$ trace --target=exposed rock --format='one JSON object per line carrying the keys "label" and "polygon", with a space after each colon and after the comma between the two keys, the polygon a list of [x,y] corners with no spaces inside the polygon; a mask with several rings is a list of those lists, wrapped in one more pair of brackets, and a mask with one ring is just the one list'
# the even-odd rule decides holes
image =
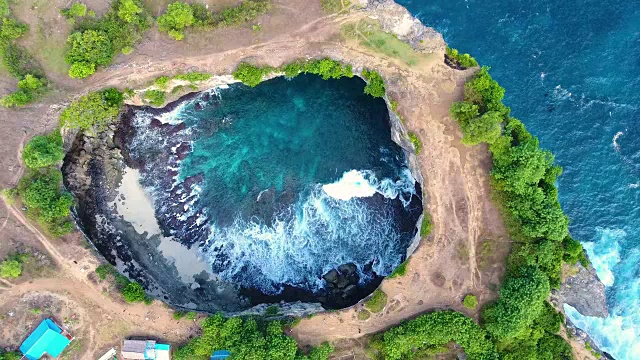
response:
{"label": "exposed rock", "polygon": [[599,279],[595,271],[590,265],[588,269],[577,263],[578,272],[576,275],[567,277],[559,290],[553,292],[552,297],[553,302],[557,304],[559,308],[562,308],[562,304],[566,304],[570,305],[583,315],[603,318],[608,316],[608,312],[606,302],[605,287]]}
{"label": "exposed rock", "polygon": [[338,280],[339,273],[338,272],[336,269],[332,269],[323,276],[324,279],[329,283],[336,283]]}

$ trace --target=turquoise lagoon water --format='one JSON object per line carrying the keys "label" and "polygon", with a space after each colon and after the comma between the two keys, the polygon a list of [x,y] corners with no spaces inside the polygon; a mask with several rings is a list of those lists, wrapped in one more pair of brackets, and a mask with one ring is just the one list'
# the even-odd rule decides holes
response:
{"label": "turquoise lagoon water", "polygon": [[[354,263],[359,269],[361,286],[392,272],[404,259],[407,248],[415,235],[417,219],[422,210],[417,184],[407,166],[403,150],[392,141],[387,107],[384,101],[364,94],[364,81],[358,78],[326,80],[310,75],[302,75],[291,80],[277,78],[266,81],[254,88],[239,84],[195,96],[168,112],[158,116],[165,124],[181,125],[184,129],[174,132],[176,137],[189,137],[190,150],[179,164],[178,182],[199,181],[192,194],[185,196],[163,180],[166,172],[155,172],[162,164],[155,163],[158,156],[147,157],[144,182],[165,214],[176,199],[191,199],[189,203],[179,205],[173,217],[164,223],[181,242],[191,245],[196,237],[202,240],[196,244],[215,272],[222,278],[269,295],[281,294],[285,285],[317,293],[325,286],[322,275],[341,264]],[[145,110],[138,110],[137,121],[139,139],[133,141],[132,153],[156,153],[154,142],[148,138],[159,125],[151,125],[152,116],[146,116]],[[197,221],[187,221],[197,215]]]}
{"label": "turquoise lagoon water", "polygon": [[610,316],[606,319],[584,317],[568,306],[567,314],[575,324],[589,333],[599,346],[619,360],[640,360],[640,1],[590,1],[434,0],[398,0],[424,23],[440,31],[450,45],[475,56],[481,64],[491,66],[491,73],[506,89],[505,103],[512,108],[512,115],[522,120],[531,132],[539,137],[542,146],[551,150],[564,171],[558,182],[561,205],[571,220],[570,229],[573,236],[582,241],[601,279],[606,285]]}

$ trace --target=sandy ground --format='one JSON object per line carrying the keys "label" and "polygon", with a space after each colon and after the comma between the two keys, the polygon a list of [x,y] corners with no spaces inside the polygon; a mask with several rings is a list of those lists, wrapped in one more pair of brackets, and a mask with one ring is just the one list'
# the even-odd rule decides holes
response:
{"label": "sandy ground", "polygon": [[[362,18],[360,11],[339,16],[323,14],[316,0],[294,1],[276,0],[271,13],[258,19],[263,29],[258,33],[253,32],[250,25],[237,29],[226,29],[197,34],[188,33],[184,42],[172,41],[154,29],[147,33],[132,55],[118,57],[113,65],[84,80],[72,80],[65,75],[66,69],[53,50],[62,48],[70,27],[60,24],[57,8],[68,5],[66,1],[56,0],[34,14],[27,12],[37,1],[28,0],[20,5],[15,14],[39,31],[23,41],[42,63],[56,88],[42,101],[19,110],[0,109],[3,130],[0,134],[0,187],[15,186],[22,172],[19,152],[28,137],[55,129],[60,112],[71,99],[89,91],[111,86],[140,88],[157,76],[198,69],[218,75],[229,74],[241,60],[277,66],[301,57],[330,57],[353,64],[355,69],[365,67],[377,69],[385,78],[389,94],[399,102],[398,112],[405,118],[407,128],[420,135],[425,149],[418,157],[424,178],[424,203],[433,218],[434,230],[420,245],[410,260],[406,276],[382,282],[382,288],[390,298],[384,310],[365,321],[359,321],[356,315],[362,304],[340,311],[324,313],[301,321],[291,332],[301,344],[316,344],[328,340],[347,344],[430,310],[454,309],[476,318],[476,314],[460,304],[465,294],[474,293],[482,304],[495,298],[503,272],[503,261],[510,247],[498,212],[490,200],[489,181],[490,159],[486,147],[466,147],[460,143],[461,131],[447,113],[451,103],[462,98],[463,83],[472,72],[453,70],[444,65],[442,53],[423,56],[421,62],[411,67],[395,59],[378,53],[354,41],[344,41],[340,35],[340,24]],[[126,336],[143,335],[178,343],[195,333],[194,324],[185,320],[179,322],[172,319],[170,310],[157,301],[151,306],[125,304],[103,283],[97,281],[93,272],[100,259],[78,234],[57,240],[48,239],[34,226],[28,223],[19,208],[3,206],[0,210],[0,256],[22,243],[48,254],[56,270],[54,277],[24,279],[0,284],[0,314],[15,327],[5,327],[0,346],[16,346],[39,319],[48,313],[63,323],[72,316],[71,327],[86,340],[76,358],[93,359]],[[9,92],[15,81],[0,71],[0,93]],[[38,51],[40,32],[52,33],[46,51]],[[105,11],[105,1],[85,1],[91,9]],[[153,224],[141,219],[141,231],[157,232]],[[156,14],[166,4],[162,1],[149,1]],[[37,306],[49,309],[38,316],[31,309]]]}

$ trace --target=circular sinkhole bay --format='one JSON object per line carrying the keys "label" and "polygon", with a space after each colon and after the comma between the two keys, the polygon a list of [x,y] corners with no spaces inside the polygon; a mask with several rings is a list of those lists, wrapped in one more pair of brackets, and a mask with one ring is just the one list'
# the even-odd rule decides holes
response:
{"label": "circular sinkhole bay", "polygon": [[416,235],[416,223],[422,211],[420,187],[410,172],[403,150],[392,141],[388,110],[384,101],[364,94],[364,80],[355,77],[329,81],[313,75],[302,75],[290,80],[278,76],[253,88],[234,83],[227,88],[190,94],[162,109],[129,106],[117,126],[96,138],[78,137],[64,164],[66,184],[79,200],[77,215],[83,230],[99,251],[122,271],[143,283],[149,292],[176,306],[209,311],[240,311],[262,303],[287,302],[319,302],[326,308],[349,307],[372,292],[406,257],[407,250]]}

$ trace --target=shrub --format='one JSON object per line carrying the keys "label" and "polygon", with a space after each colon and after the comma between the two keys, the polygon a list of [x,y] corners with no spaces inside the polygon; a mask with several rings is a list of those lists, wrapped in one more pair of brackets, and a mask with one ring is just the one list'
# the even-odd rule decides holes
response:
{"label": "shrub", "polygon": [[386,92],[384,82],[380,74],[375,71],[364,69],[362,72],[363,77],[367,80],[367,84],[364,90],[365,93],[374,97],[384,97]]}
{"label": "shrub", "polygon": [[175,360],[208,359],[213,351],[222,349],[229,350],[235,358],[242,359],[267,360],[275,359],[308,360],[326,360],[332,349],[328,344],[324,344],[317,348],[312,349],[308,356],[299,351],[295,340],[285,335],[279,322],[274,321],[261,326],[252,318],[243,319],[239,317],[224,318],[220,313],[206,318],[201,324],[202,334],[177,349],[174,355]]}
{"label": "shrub", "polygon": [[114,89],[108,89],[108,90],[90,93],[74,101],[61,113],[59,125],[74,129],[87,130],[95,129],[100,130],[110,123],[115,120],[119,113],[123,95],[117,96],[118,91]]}
{"label": "shrub", "polygon": [[369,311],[373,313],[377,313],[382,311],[386,305],[387,301],[387,295],[381,289],[376,289],[371,297],[365,302],[365,306]]}
{"label": "shrub", "polygon": [[112,265],[108,264],[102,264],[97,267],[95,271],[98,276],[100,280],[104,281],[107,277],[109,274],[113,275],[118,272],[117,271]]}
{"label": "shrub", "polygon": [[151,18],[145,10],[141,0],[113,0],[111,9],[100,19],[85,19],[68,38],[68,48],[64,60],[71,65],[69,76],[76,78],[84,78],[94,73],[98,67],[110,64],[114,56],[119,53],[129,53],[135,43],[142,37],[142,33],[150,27]]}
{"label": "shrub", "polygon": [[174,311],[173,313],[173,317],[175,320],[179,320],[183,318],[187,315],[187,313],[183,311]]}
{"label": "shrub", "polygon": [[164,91],[158,90],[147,90],[145,93],[145,99],[150,105],[157,106],[162,106],[165,102],[166,95]]}
{"label": "shrub", "polygon": [[446,50],[446,54],[451,60],[455,62],[462,67],[466,68],[471,67],[478,66],[477,61],[470,55],[466,53],[464,54],[459,53],[458,49],[453,49],[447,46]]}
{"label": "shrub", "polygon": [[0,266],[0,277],[5,278],[15,278],[19,277],[22,273],[22,265],[19,261],[11,259],[1,261]]}
{"label": "shrub", "polygon": [[[344,65],[337,61],[327,58],[323,58],[323,59],[307,61],[302,66],[301,71],[305,73],[309,73],[321,76],[325,81],[331,78],[336,79],[343,77],[353,77],[353,73],[351,65]],[[290,73],[293,69],[289,69]]]}
{"label": "shrub", "polygon": [[21,37],[23,35],[28,31],[28,25],[19,22],[15,19],[7,17],[2,17],[2,24],[0,28],[0,40],[5,41],[11,41]]}
{"label": "shrub", "polygon": [[23,159],[27,167],[32,168],[38,168],[56,164],[64,158],[64,151],[62,147],[63,144],[61,135],[59,131],[55,131],[48,135],[34,136],[25,147],[22,154]]}
{"label": "shrub", "polygon": [[87,6],[81,3],[75,3],[69,8],[61,9],[60,12],[62,15],[68,19],[72,19],[76,17],[83,17],[87,15]]}
{"label": "shrub", "polygon": [[182,74],[179,74],[173,77],[174,79],[188,81],[192,83],[200,81],[204,81],[208,80],[212,77],[211,74],[199,72],[190,72]]}
{"label": "shrub", "polygon": [[415,351],[428,347],[443,346],[453,341],[462,347],[469,360],[498,360],[495,344],[488,340],[487,332],[477,325],[469,318],[459,313],[452,311],[439,311],[420,316],[413,320],[407,321],[399,326],[390,329],[384,333],[382,347],[385,359],[396,360],[411,358]]}
{"label": "shrub", "polygon": [[69,232],[72,230],[72,225],[68,218],[73,200],[72,196],[68,193],[61,191],[62,183],[62,174],[59,170],[52,168],[43,168],[43,169],[31,172],[20,180],[18,187],[18,193],[22,202],[28,209],[28,215],[35,218],[43,227],[46,231],[55,236],[60,236]]}
{"label": "shrub", "polygon": [[154,86],[155,85],[162,89],[166,89],[168,84],[168,82],[170,79],[169,77],[165,76],[160,76],[162,77],[158,77],[154,82]]}
{"label": "shrub", "polygon": [[0,99],[0,104],[6,107],[23,106],[33,101],[38,96],[44,92],[46,87],[46,83],[44,79],[41,79],[28,73],[23,79],[18,82],[18,90]]}
{"label": "shrub", "polygon": [[416,133],[410,131],[408,134],[409,139],[413,145],[415,150],[416,155],[417,154],[420,154],[422,149],[422,144],[420,139]]}
{"label": "shrub", "polygon": [[246,63],[241,63],[232,74],[234,78],[251,87],[254,87],[261,83],[263,77],[270,73],[270,68],[262,68]]}
{"label": "shrub", "polygon": [[137,282],[131,280],[122,290],[122,294],[126,302],[133,303],[139,302],[143,302],[147,300],[147,297],[143,287]]}
{"label": "shrub", "polygon": [[423,218],[421,226],[420,234],[421,238],[424,238],[428,236],[431,232],[433,228],[433,224],[429,213],[425,211],[423,214]]}
{"label": "shrub", "polygon": [[464,307],[465,307],[472,310],[476,309],[477,305],[478,305],[478,301],[476,296],[471,294],[467,294],[463,300],[463,303]]}
{"label": "shrub", "polygon": [[246,0],[241,2],[238,6],[225,9],[214,15],[214,20],[217,20],[217,25],[227,27],[240,25],[254,20],[259,16],[264,14],[271,9],[271,1],[258,1]]}
{"label": "shrub", "polygon": [[184,29],[194,24],[195,19],[193,14],[193,10],[189,4],[182,2],[175,2],[168,5],[167,10],[164,14],[157,19],[159,31],[166,32],[172,37],[177,40],[181,40],[184,36]]}
{"label": "shrub", "polygon": [[5,352],[1,350],[0,351],[0,360],[19,360],[23,358],[22,354],[21,354],[17,352]]}
{"label": "shrub", "polygon": [[365,321],[369,319],[371,315],[371,314],[369,311],[365,310],[359,310],[357,316],[360,321]]}

